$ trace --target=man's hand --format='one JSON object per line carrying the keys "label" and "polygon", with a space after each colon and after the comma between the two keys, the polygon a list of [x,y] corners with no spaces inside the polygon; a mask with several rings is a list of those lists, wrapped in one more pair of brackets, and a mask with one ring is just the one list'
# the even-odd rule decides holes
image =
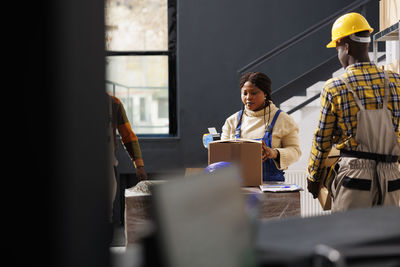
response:
{"label": "man's hand", "polygon": [[307,187],[308,191],[312,194],[314,199],[318,198],[319,190],[319,182],[314,182],[308,179],[307,180]]}
{"label": "man's hand", "polygon": [[145,180],[147,180],[148,179],[146,171],[145,171],[143,166],[140,166],[136,168],[136,177],[137,177],[139,182]]}

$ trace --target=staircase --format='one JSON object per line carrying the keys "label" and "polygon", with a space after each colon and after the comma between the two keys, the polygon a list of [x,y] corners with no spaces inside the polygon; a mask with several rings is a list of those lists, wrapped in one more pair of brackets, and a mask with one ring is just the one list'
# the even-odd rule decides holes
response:
{"label": "staircase", "polygon": [[[257,58],[238,70],[238,74],[242,74],[263,64],[275,57],[283,53],[310,36],[314,33],[319,31],[325,27],[332,24],[338,17],[346,13],[356,11],[364,15],[365,17],[366,6],[371,0],[356,0],[347,6],[325,18],[293,37],[261,56]],[[287,82],[285,85],[272,92],[272,98],[275,104],[279,105],[293,96],[304,95],[307,88],[313,85],[316,81],[327,80],[333,72],[340,68],[340,64],[337,59],[336,53],[333,53],[333,55],[326,59],[321,59],[321,63],[313,68],[292,80]]]}

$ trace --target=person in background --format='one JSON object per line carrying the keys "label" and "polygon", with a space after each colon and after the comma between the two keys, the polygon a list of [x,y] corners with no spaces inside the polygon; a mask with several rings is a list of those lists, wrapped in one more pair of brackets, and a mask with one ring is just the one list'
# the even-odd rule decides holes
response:
{"label": "person in background", "polygon": [[299,159],[301,155],[298,136],[299,129],[293,118],[275,106],[271,99],[271,80],[266,74],[259,72],[251,72],[243,75],[240,79],[241,98],[243,105],[242,109],[227,118],[222,128],[221,140],[226,140],[240,138],[262,140],[263,182],[278,181],[284,181],[284,174],[283,170],[287,169],[289,165],[293,163]]}
{"label": "person in background", "polygon": [[393,205],[400,206],[400,176],[398,159],[400,154],[400,134],[399,130],[400,116],[400,75],[390,71],[384,71],[369,60],[369,52],[370,35],[373,30],[365,18],[357,13],[348,13],[338,18],[334,23],[332,29],[332,40],[326,47],[335,47],[341,64],[346,71],[341,75],[328,80],[325,84],[321,96],[321,106],[319,120],[314,136],[307,169],[308,189],[314,198],[318,198],[323,163],[334,144],[341,153],[338,162],[333,166],[334,176],[328,183],[332,200],[332,211],[336,212],[357,208],[365,208],[380,205]]}
{"label": "person in background", "polygon": [[116,179],[116,166],[119,164],[116,158],[116,154],[118,147],[118,141],[116,133],[117,129],[122,141],[122,142],[132,161],[136,169],[136,176],[139,181],[146,180],[148,179],[147,174],[144,168],[144,162],[142,156],[138,138],[132,129],[127,117],[123,104],[117,97],[106,94],[108,102],[108,121],[109,139],[108,141],[112,154],[110,158],[112,162],[113,170],[111,175],[111,222],[112,220],[112,209],[116,193],[117,184]]}

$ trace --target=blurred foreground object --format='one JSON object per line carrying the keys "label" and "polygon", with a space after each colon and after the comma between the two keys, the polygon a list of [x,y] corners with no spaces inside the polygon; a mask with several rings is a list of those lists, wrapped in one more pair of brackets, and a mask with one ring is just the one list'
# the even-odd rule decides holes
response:
{"label": "blurred foreground object", "polygon": [[[255,245],[261,266],[283,266],[287,267],[318,266],[335,266],[339,267],[364,266],[400,266],[400,207],[377,207],[366,209],[359,209],[327,215],[308,218],[295,218],[277,221],[265,221],[261,223],[257,240]],[[335,253],[337,257],[327,258]]]}
{"label": "blurred foreground object", "polygon": [[166,266],[175,267],[200,266],[214,267],[256,266],[250,238],[250,227],[245,210],[245,202],[241,191],[237,168],[230,167],[206,174],[189,176],[184,178],[176,179],[154,187],[153,195],[156,227],[161,246],[162,261]]}
{"label": "blurred foreground object", "polygon": [[233,166],[232,165],[230,162],[222,161],[220,162],[216,162],[209,165],[204,169],[204,173],[211,173],[217,170],[223,169],[229,167]]}

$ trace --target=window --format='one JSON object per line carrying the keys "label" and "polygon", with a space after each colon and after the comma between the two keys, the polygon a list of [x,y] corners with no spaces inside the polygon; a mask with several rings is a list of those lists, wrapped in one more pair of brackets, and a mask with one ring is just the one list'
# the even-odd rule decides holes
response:
{"label": "window", "polygon": [[140,109],[139,107],[140,113],[140,121],[146,121],[146,112],[147,114],[146,105],[146,99],[142,97],[141,99],[140,97]]}
{"label": "window", "polygon": [[119,98],[124,105],[129,120],[135,133],[141,135],[176,135],[176,4],[176,0],[106,0],[105,10],[106,32],[106,88],[108,92]]}
{"label": "window", "polygon": [[166,98],[159,98],[158,101],[158,117],[161,118],[167,118],[168,116],[168,99]]}

